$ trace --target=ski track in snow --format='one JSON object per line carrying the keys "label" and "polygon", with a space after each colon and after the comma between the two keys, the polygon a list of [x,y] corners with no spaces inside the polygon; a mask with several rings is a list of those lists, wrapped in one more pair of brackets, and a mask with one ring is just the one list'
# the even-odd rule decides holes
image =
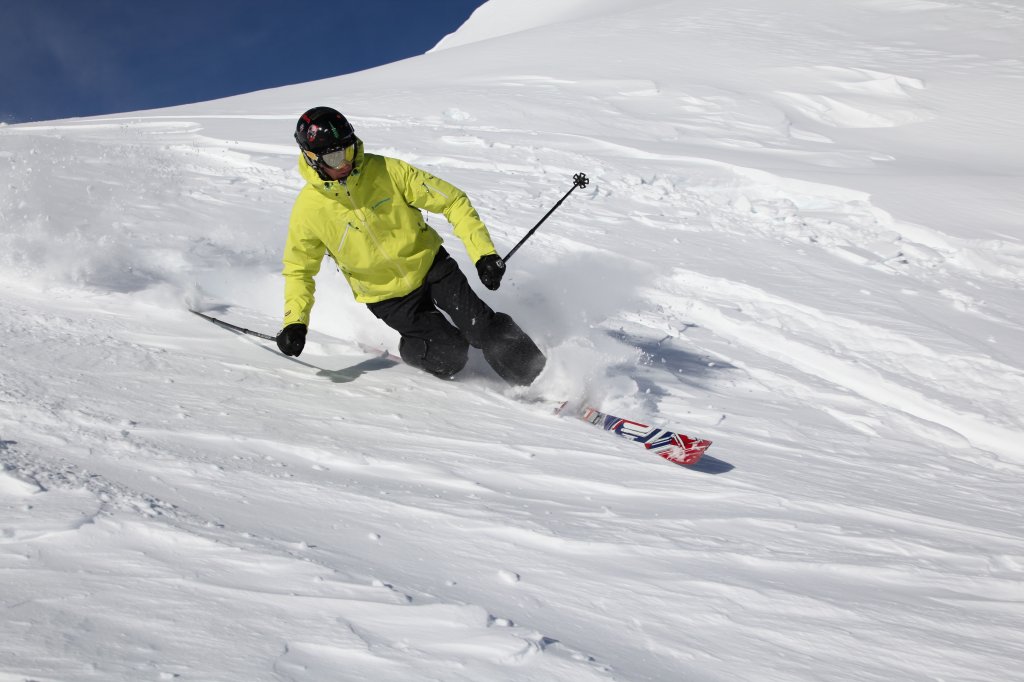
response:
{"label": "ski track in snow", "polygon": [[[981,69],[1000,83],[1020,82],[1024,68],[1004,52],[1024,27],[1020,9],[1000,2],[857,2],[824,14],[806,2],[742,3],[728,14],[699,1],[686,8],[606,1],[590,14],[540,4],[503,28],[486,22],[512,4],[493,0],[446,46],[410,62],[328,81],[158,112],[0,128],[0,464],[0,600],[5,611],[0,679],[757,680],[1022,679],[1024,542],[1020,506],[1024,325],[1019,306],[1024,247],[964,185],[955,201],[976,207],[976,232],[920,220],[931,208],[912,202],[918,176],[970,177],[956,149],[956,107]],[[323,268],[309,344],[300,359],[283,358],[270,343],[229,333],[186,312],[192,305],[251,329],[276,330],[280,304],[279,249],[298,179],[289,134],[295,112],[338,91],[364,93],[351,117],[370,150],[402,157],[466,188],[502,250],[515,243],[583,170],[592,178],[511,261],[506,282],[486,298],[536,335],[550,357],[548,369],[531,389],[505,389],[477,354],[458,382],[443,383],[359,348],[396,348],[396,338],[352,300],[339,274]],[[714,440],[704,469],[682,469],[582,423],[553,417],[545,405],[566,395]],[[900,211],[861,187],[881,174],[907,192]],[[649,60],[625,69],[594,50],[614,38]],[[417,81],[456,66],[459,74],[441,94]],[[941,40],[951,18],[986,37]],[[441,218],[430,217],[468,273],[472,268]],[[992,152],[991,167],[1014,163]]]}

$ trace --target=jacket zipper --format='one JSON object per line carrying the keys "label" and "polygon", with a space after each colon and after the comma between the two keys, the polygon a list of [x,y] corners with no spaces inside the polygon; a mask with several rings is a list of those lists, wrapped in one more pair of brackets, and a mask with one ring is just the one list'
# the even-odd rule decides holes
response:
{"label": "jacket zipper", "polygon": [[354,200],[349,189],[346,181],[340,181],[345,190],[346,195],[350,201],[353,210],[363,225],[379,253],[386,258],[398,275],[400,279],[405,279],[408,273],[402,265],[389,254],[383,247],[379,239],[362,212],[356,209]]}
{"label": "jacket zipper", "polygon": [[[347,240],[350,230],[356,229],[352,223],[348,222],[345,230],[335,252],[334,259],[339,270],[348,280],[349,274],[345,267],[342,264],[344,246]],[[365,287],[357,280],[353,284],[358,287],[361,292],[366,293]]]}
{"label": "jacket zipper", "polygon": [[341,258],[342,252],[350,230],[354,228],[351,222],[349,222],[343,234],[337,249],[337,253],[339,258]]}
{"label": "jacket zipper", "polygon": [[431,191],[435,192],[443,197],[447,200],[450,200],[450,196],[437,188],[423,181],[422,185],[427,191],[429,194]]}

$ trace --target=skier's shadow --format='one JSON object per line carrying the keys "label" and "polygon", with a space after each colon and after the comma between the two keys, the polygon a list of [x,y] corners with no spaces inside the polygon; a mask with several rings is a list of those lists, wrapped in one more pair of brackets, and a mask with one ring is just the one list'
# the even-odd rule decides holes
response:
{"label": "skier's shadow", "polygon": [[382,355],[369,358],[349,367],[333,370],[328,370],[295,357],[283,356],[275,349],[269,346],[257,343],[256,345],[275,355],[283,357],[294,363],[316,371],[316,376],[326,378],[335,383],[351,383],[368,372],[391,368],[401,363],[397,359],[386,355]]}
{"label": "skier's shadow", "polygon": [[329,370],[318,368],[312,365],[305,364],[310,367],[318,370],[317,376],[327,378],[336,383],[348,383],[356,380],[365,373],[390,368],[399,364],[398,360],[388,357],[380,356],[365,360],[349,367],[336,370]]}

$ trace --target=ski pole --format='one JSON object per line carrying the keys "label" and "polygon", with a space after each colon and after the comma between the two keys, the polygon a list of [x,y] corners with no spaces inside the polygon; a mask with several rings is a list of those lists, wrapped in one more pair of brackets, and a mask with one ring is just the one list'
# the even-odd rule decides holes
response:
{"label": "ski pole", "polygon": [[264,334],[240,327],[223,321],[195,310],[190,309],[191,312],[221,327],[260,338],[268,340],[276,341],[276,337]]}
{"label": "ski pole", "polygon": [[589,180],[584,173],[580,172],[573,176],[573,186],[541,219],[512,249],[503,259],[506,263],[511,257],[534,233],[541,225],[562,203],[577,187],[584,188],[589,184]]}

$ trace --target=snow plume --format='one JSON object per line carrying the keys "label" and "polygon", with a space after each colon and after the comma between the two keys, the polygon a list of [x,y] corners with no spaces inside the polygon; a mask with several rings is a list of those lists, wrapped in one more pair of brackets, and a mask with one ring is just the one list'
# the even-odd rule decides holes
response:
{"label": "snow plume", "polygon": [[[640,305],[639,286],[646,276],[642,265],[625,257],[585,250],[546,258],[537,265],[524,265],[522,274],[513,270],[519,266],[518,259],[527,260],[528,254],[517,253],[516,259],[510,262],[507,289],[494,303],[519,321],[536,339],[548,356],[548,367],[527,393],[540,396],[555,396],[606,403],[612,399],[636,395],[637,387],[628,375],[630,367],[635,366],[639,358],[639,350],[613,336],[616,317]],[[637,405],[619,403],[617,407],[636,409]]]}
{"label": "snow plume", "polygon": [[288,209],[280,201],[298,185],[283,169],[259,165],[247,156],[230,151],[228,144],[198,137],[195,123],[127,119],[122,121],[11,128],[5,142],[9,153],[4,175],[8,190],[4,204],[9,229],[3,232],[5,264],[23,279],[39,286],[73,286],[100,292],[135,293],[166,284],[181,295],[199,283],[247,281],[276,269],[277,251],[270,243],[284,232]]}
{"label": "snow plume", "polygon": [[[0,604],[0,678],[82,680],[708,680],[1023,679],[1021,482],[1024,473],[1023,152],[1019,130],[1024,10],[998,0],[731,0],[489,1],[453,37],[419,58],[333,79],[170,109],[109,117],[0,127]],[[191,305],[250,329],[273,334],[281,320],[280,259],[289,212],[300,183],[291,134],[296,115],[315,104],[337,105],[352,120],[369,151],[398,156],[466,190],[504,255],[568,189],[574,172],[590,177],[512,258],[500,290],[484,291],[464,250],[440,216],[429,219],[482,297],[533,335],[550,360],[533,387],[509,390],[476,352],[454,382],[439,381],[378,352],[397,349],[398,337],[357,302],[330,260],[322,268],[307,346],[300,358],[283,357],[272,342],[230,333],[187,312]],[[562,399],[586,399],[605,411],[714,440],[701,465],[686,469],[549,408]]]}

